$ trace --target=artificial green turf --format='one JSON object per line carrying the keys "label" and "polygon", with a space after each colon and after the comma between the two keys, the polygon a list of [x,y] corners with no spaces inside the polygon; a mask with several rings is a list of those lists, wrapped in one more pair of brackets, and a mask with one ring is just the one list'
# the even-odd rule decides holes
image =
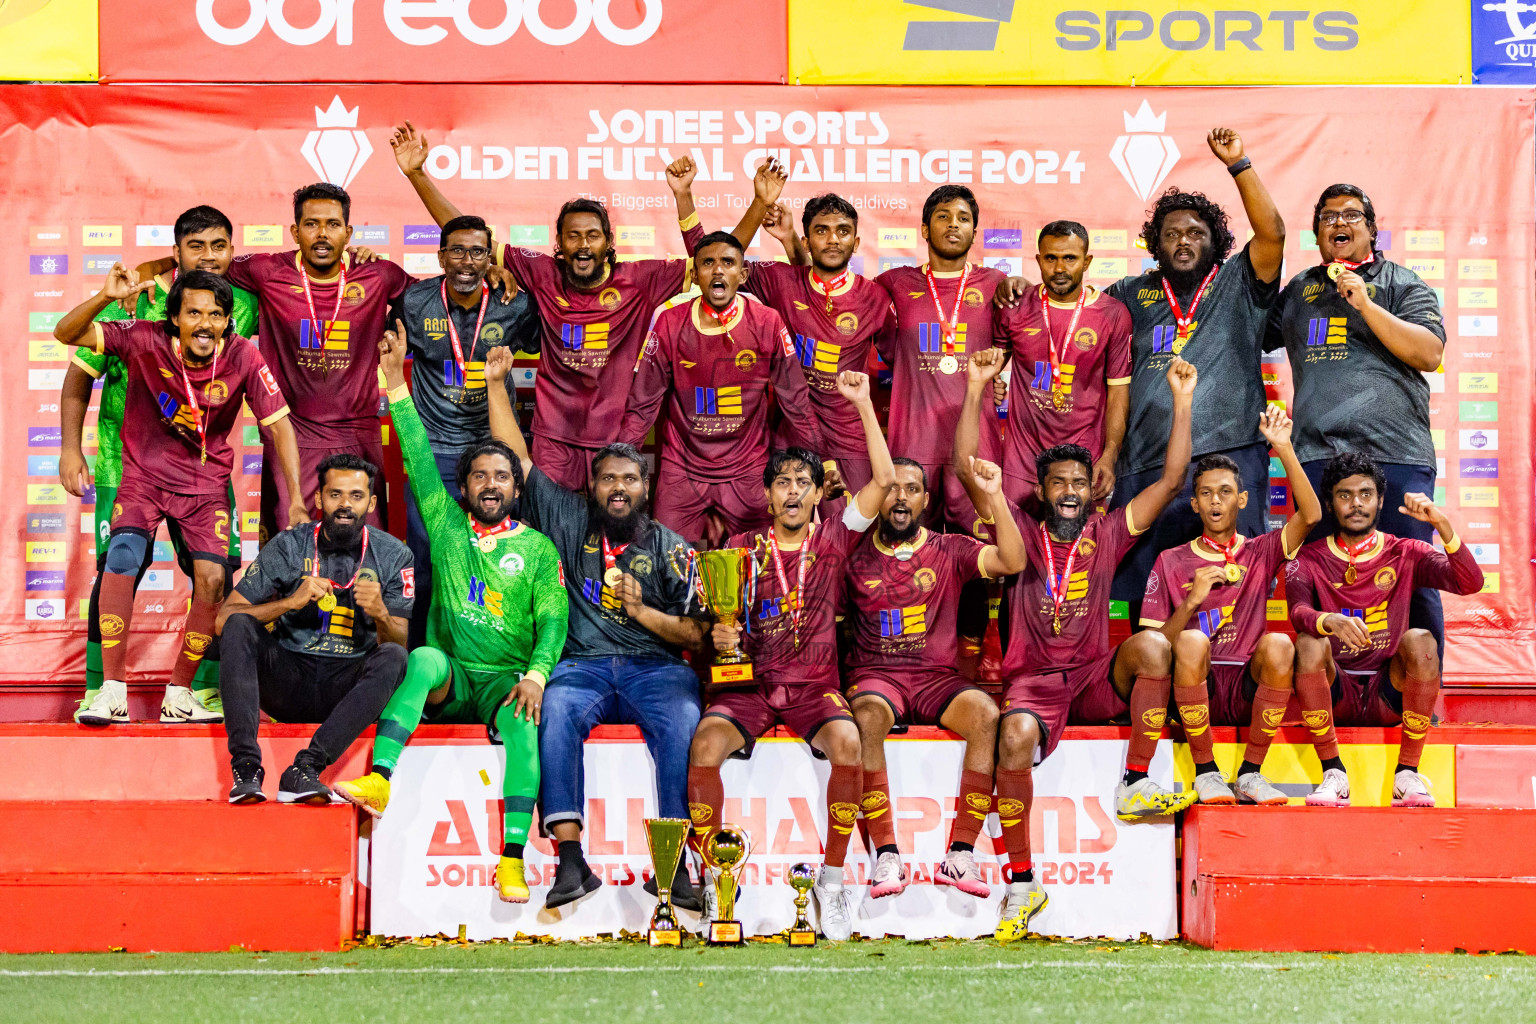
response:
{"label": "artificial green turf", "polygon": [[1217,953],[1179,945],[1031,942],[1003,948],[990,941],[917,943],[886,940],[797,949],[754,943],[738,949],[653,949],[633,943],[406,946],[328,954],[131,954],[17,955],[0,957],[0,1017],[7,1021],[499,1021],[665,1021],[671,1024],[755,1024],[769,1021],[904,1022],[969,1020],[1003,1024],[1016,1020],[1236,1022],[1257,1021],[1512,1021],[1536,1019],[1536,959],[1520,956]]}

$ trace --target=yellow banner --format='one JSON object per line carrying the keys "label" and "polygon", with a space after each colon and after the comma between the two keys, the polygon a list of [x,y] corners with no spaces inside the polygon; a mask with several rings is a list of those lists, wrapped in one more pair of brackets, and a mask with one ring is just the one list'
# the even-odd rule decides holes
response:
{"label": "yellow banner", "polygon": [[0,80],[27,81],[95,81],[98,69],[98,0],[0,0]]}
{"label": "yellow banner", "polygon": [[1150,0],[1094,6],[1068,0],[860,0],[788,0],[789,81],[804,84],[1086,84],[1094,85],[1377,84],[1470,83],[1470,25],[1465,6],[1438,0],[1343,0],[1318,10],[1290,4],[1233,5],[1212,0]]}

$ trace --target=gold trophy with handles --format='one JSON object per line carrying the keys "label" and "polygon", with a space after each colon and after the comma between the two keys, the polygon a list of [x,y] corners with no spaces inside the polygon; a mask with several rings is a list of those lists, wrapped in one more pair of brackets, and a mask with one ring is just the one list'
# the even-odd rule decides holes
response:
{"label": "gold trophy with handles", "polygon": [[709,923],[706,941],[716,945],[741,945],[744,940],[742,925],[735,917],[735,906],[738,884],[737,880],[740,868],[750,854],[752,844],[749,834],[736,826],[727,824],[717,828],[707,835],[702,845],[705,863],[714,870],[717,898],[717,918]]}
{"label": "gold trophy with handles", "polygon": [[691,824],[688,819],[656,818],[645,820],[646,836],[657,886],[658,903],[650,921],[647,937],[650,946],[680,946],[682,933],[671,900],[671,887],[683,855]]}
{"label": "gold trophy with handles", "polygon": [[809,900],[809,892],[814,887],[816,879],[816,870],[811,864],[801,862],[792,866],[786,874],[786,881],[795,891],[794,903],[797,916],[788,933],[788,946],[815,946],[817,942],[816,930],[809,924],[806,913]]}
{"label": "gold trophy with handles", "polygon": [[[744,612],[745,592],[752,580],[753,558],[747,548],[727,548],[716,550],[700,550],[695,554],[700,590],[705,607],[723,624],[733,627]],[[710,685],[715,688],[729,688],[750,684],[753,679],[753,664],[739,646],[733,650],[718,653],[710,672]]]}

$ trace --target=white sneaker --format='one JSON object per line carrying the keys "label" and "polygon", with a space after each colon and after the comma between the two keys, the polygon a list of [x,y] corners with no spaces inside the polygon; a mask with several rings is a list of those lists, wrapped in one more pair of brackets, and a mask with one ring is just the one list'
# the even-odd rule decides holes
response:
{"label": "white sneaker", "polygon": [[1329,769],[1324,772],[1322,780],[1316,789],[1306,797],[1306,806],[1333,807],[1348,807],[1350,803],[1350,788],[1347,773],[1338,769]]}
{"label": "white sneaker", "polygon": [[1277,788],[1261,772],[1249,772],[1240,776],[1235,784],[1240,803],[1275,806],[1285,805],[1288,801],[1286,794]]}
{"label": "white sneaker", "polygon": [[1429,789],[1428,780],[1418,772],[1408,768],[1397,772],[1394,778],[1394,792],[1392,807],[1435,807],[1435,801]]}
{"label": "white sneaker", "polygon": [[1235,805],[1238,799],[1220,771],[1202,773],[1195,778],[1193,788],[1197,796],[1198,802],[1204,805]]}
{"label": "white sneaker", "polygon": [[107,680],[88,705],[76,712],[75,719],[78,723],[88,725],[107,725],[117,722],[125,723],[129,721],[126,693],[126,684],[121,681]]}
{"label": "white sneaker", "polygon": [[842,941],[849,939],[852,933],[853,910],[851,896],[845,884],[827,881],[824,867],[812,891],[822,934],[829,940]]}
{"label": "white sneaker", "polygon": [[168,685],[162,702],[160,722],[170,724],[184,723],[197,724],[211,724],[223,722],[223,714],[212,711],[194,696],[189,687]]}
{"label": "white sneaker", "polygon": [[990,888],[984,880],[975,864],[973,851],[967,850],[948,850],[943,864],[934,873],[934,884],[952,886],[969,895],[979,898],[987,898],[991,895]]}
{"label": "white sneaker", "polygon": [[870,898],[879,898],[900,894],[908,885],[907,873],[898,854],[886,852],[878,857],[871,879]]}

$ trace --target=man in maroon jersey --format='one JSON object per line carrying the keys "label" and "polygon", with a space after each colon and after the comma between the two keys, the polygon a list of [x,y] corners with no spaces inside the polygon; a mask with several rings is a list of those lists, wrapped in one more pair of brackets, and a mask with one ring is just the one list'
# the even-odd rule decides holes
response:
{"label": "man in maroon jersey", "polygon": [[1401,725],[1402,735],[1394,779],[1393,807],[1433,807],[1435,801],[1418,769],[1440,683],[1440,663],[1433,633],[1408,626],[1413,591],[1427,587],[1463,595],[1478,593],[1485,582],[1482,570],[1444,512],[1422,493],[1407,493],[1398,513],[1432,525],[1443,543],[1444,553],[1419,540],[1389,534],[1377,529],[1386,475],[1374,461],[1356,452],[1344,452],[1329,461],[1321,481],[1339,532],[1306,545],[1287,570],[1286,594],[1297,635],[1296,688],[1306,724],[1313,733],[1324,771],[1321,784],[1306,800],[1310,806],[1348,806],[1349,779],[1338,757],[1333,721],[1362,726]]}
{"label": "man in maroon jersey", "polygon": [[973,845],[990,807],[998,710],[993,700],[958,672],[959,644],[956,622],[962,587],[976,579],[993,580],[1023,568],[1023,544],[1002,493],[1000,468],[976,458],[966,462],[989,520],[998,523],[996,544],[986,545],[967,534],[931,532],[920,524],[929,498],[927,474],[916,460],[897,457],[894,485],[885,497],[876,534],[851,555],[846,576],[853,623],[847,691],[860,732],[864,762],[863,810],[868,832],[877,854],[869,895],[874,899],[902,892],[908,875],[900,860],[883,743],[897,720],[916,725],[939,725],[959,734],[967,743],[946,863],[935,873],[935,884],[953,886],[981,898],[990,893],[974,863]]}
{"label": "man in maroon jersey", "polygon": [[[596,452],[613,440],[612,430],[625,411],[640,349],[657,307],[689,287],[689,260],[645,259],[619,262],[607,210],[598,200],[579,198],[565,202],[557,216],[555,255],[504,245],[498,249],[497,263],[510,269],[519,284],[533,295],[543,324],[539,373],[536,381],[532,457],[540,469],[563,487],[579,491],[587,488],[589,467]],[[425,137],[407,120],[392,139],[397,161],[439,227],[460,214],[423,170],[429,148]],[[692,248],[704,234],[689,196],[686,209],[679,203],[679,225]],[[681,177],[668,168],[669,186],[686,191]]]}
{"label": "man in maroon jersey", "polygon": [[1079,444],[1093,454],[1093,500],[1103,500],[1113,490],[1115,464],[1125,432],[1131,374],[1131,316],[1124,304],[1083,281],[1091,262],[1087,229],[1075,221],[1059,220],[1046,225],[1038,234],[1036,259],[1043,283],[1014,306],[995,311],[993,344],[1008,351],[1013,383],[1009,402],[1002,463],[1007,498],[1017,506],[1035,491],[1035,455],[1054,444]]}
{"label": "man in maroon jersey", "polygon": [[796,353],[782,320],[774,310],[736,294],[746,272],[743,246],[733,234],[721,231],[705,236],[695,250],[694,271],[701,298],[660,313],[642,351],[618,440],[639,446],[666,402],[661,433],[655,519],[693,542],[705,537],[711,512],[724,520],[727,535],[767,525],[772,519],[750,477],[753,467],[761,465],[768,455],[768,389],[797,441],[814,452],[822,448],[822,434]]}
{"label": "man in maroon jersey", "polygon": [[[1203,524],[1202,537],[1160,553],[1146,585],[1140,626],[1161,631],[1174,648],[1173,696],[1195,766],[1194,789],[1201,803],[1285,805],[1288,798],[1262,775],[1262,765],[1291,695],[1295,649],[1286,633],[1266,632],[1267,608],[1279,567],[1295,557],[1310,530],[1321,520],[1322,509],[1291,443],[1292,423],[1280,405],[1268,406],[1258,428],[1284,466],[1295,498],[1295,510],[1282,529],[1247,538],[1238,533],[1238,514],[1250,500],[1237,462],[1217,452],[1201,457],[1192,475],[1193,505]],[[1210,725],[1249,726],[1247,745],[1235,778],[1235,796],[1215,763]]]}
{"label": "man in maroon jersey", "polygon": [[[1010,883],[994,934],[1001,942],[1025,937],[1030,920],[1046,907],[1048,896],[1033,876],[1029,843],[1029,822],[1033,796],[1032,765],[1053,751],[1068,720],[1104,723],[1130,709],[1132,723],[1129,766],[1116,795],[1117,815],[1127,820],[1179,811],[1195,800],[1193,794],[1170,794],[1146,777],[1163,726],[1171,687],[1171,648],[1163,634],[1145,630],[1112,649],[1109,644],[1109,596],[1116,565],[1141,532],[1182,488],[1190,454],[1190,409],[1197,378],[1195,366],[1176,358],[1167,373],[1175,411],[1163,476],[1119,509],[1091,511],[1092,455],[1082,446],[1062,444],[1037,455],[1039,519],[1011,505],[997,521],[1011,520],[1023,534],[1027,565],[1008,589],[1010,635],[1003,666],[1006,694],[1000,726],[996,788]],[[989,354],[973,363],[956,448],[956,471],[976,444],[969,412],[983,406],[983,393],[1002,360]]]}
{"label": "man in maroon jersey", "polygon": [[[301,480],[314,480],[319,463],[332,454],[351,451],[375,466],[383,466],[379,402],[377,339],[385,332],[390,305],[400,299],[413,279],[397,264],[387,261],[353,262],[345,251],[352,236],[349,194],[338,186],[320,182],[295,191],[293,199],[294,222],[290,229],[297,251],[242,254],[230,262],[228,281],[259,296],[262,345],[274,377],[292,405],[292,419],[299,449]],[[313,495],[294,494],[274,469],[274,448],[270,441],[264,446],[261,505],[262,537],[266,539],[313,516]]]}
{"label": "man in maroon jersey", "polygon": [[[732,535],[727,546],[750,548],[756,568],[755,599],[749,610],[745,646],[754,663],[755,688],[718,692],[707,706],[691,746],[688,791],[691,816],[701,838],[719,824],[724,795],[719,766],[729,757],[750,757],[757,736],[782,721],[832,764],[826,795],[828,823],[824,864],[813,890],[822,932],[830,939],[843,940],[851,935],[853,911],[842,876],[849,838],[856,826],[863,781],[859,732],[840,689],[836,623],[848,555],[876,519],[895,472],[869,395],[869,380],[866,374],[846,371],[837,378],[838,391],[858,416],[873,475],[838,514],[812,526],[812,515],[822,498],[825,480],[819,454],[799,447],[772,452],[763,473],[765,496],[774,521],[770,528]],[[715,649],[732,650],[742,642],[741,626],[714,625]],[[706,908],[713,890],[706,885]]]}
{"label": "man in maroon jersey", "polygon": [[285,480],[297,493],[299,457],[283,394],[254,345],[232,331],[233,289],[224,277],[199,269],[180,275],[168,294],[164,322],[131,320],[91,322],[109,303],[126,299],[151,286],[117,263],[100,293],[75,308],[58,323],[55,336],[67,345],[91,345],[99,352],[119,357],[127,369],[128,386],[123,419],[124,467],[113,515],[99,600],[104,682],[95,699],[76,719],[85,724],[128,721],[126,686],[127,638],[133,617],[135,576],[162,520],[174,522],[185,539],[193,564],[193,592],[179,652],[161,708],[189,707],[194,700],[189,685],[210,644],[217,610],[223,596],[231,520],[227,494],[235,456],[226,439],[247,402],[261,424],[270,428]]}

